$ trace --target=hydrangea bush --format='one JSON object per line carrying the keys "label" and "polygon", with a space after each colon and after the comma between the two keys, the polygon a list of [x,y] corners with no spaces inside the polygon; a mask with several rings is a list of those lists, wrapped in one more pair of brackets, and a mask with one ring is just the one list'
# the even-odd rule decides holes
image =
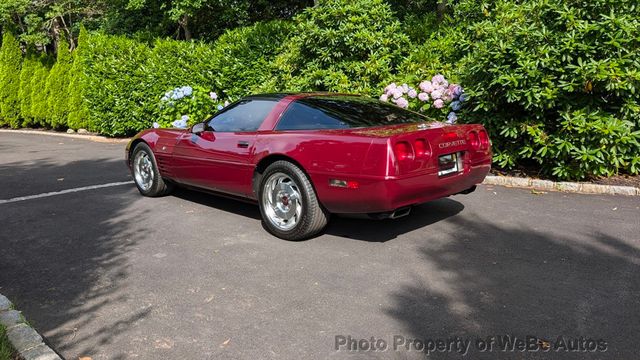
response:
{"label": "hydrangea bush", "polygon": [[186,128],[205,119],[229,104],[229,101],[222,101],[215,92],[207,90],[201,87],[184,86],[175,88],[167,92],[162,96],[158,105],[159,112],[155,122],[153,124],[153,128],[166,128],[170,127],[179,128]]}
{"label": "hydrangea bush", "polygon": [[412,87],[405,83],[401,85],[394,83],[389,84],[384,90],[383,94],[380,96],[380,100],[386,102],[391,102],[402,108],[409,109],[423,113],[427,113],[437,119],[446,116],[446,122],[454,124],[458,119],[458,113],[463,107],[468,97],[461,86],[454,83],[450,83],[443,75],[439,74],[434,76],[429,80],[425,80],[420,82],[417,88]]}

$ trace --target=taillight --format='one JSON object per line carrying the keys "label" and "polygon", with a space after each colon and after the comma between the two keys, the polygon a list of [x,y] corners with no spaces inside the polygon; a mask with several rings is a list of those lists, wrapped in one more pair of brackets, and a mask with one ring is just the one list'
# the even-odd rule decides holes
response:
{"label": "taillight", "polygon": [[487,149],[489,146],[489,138],[487,132],[484,130],[480,130],[479,133],[479,139],[480,145],[482,149]]}
{"label": "taillight", "polygon": [[425,139],[418,139],[414,142],[414,146],[415,156],[418,157],[428,157],[431,155],[431,151],[429,146]]}
{"label": "taillight", "polygon": [[480,147],[480,141],[478,133],[474,131],[472,131],[468,133],[468,136],[469,142],[473,149],[479,149]]}
{"label": "taillight", "polygon": [[400,161],[401,161],[414,158],[413,157],[413,152],[411,146],[408,142],[402,141],[400,141],[395,144],[394,148],[396,156],[396,158]]}

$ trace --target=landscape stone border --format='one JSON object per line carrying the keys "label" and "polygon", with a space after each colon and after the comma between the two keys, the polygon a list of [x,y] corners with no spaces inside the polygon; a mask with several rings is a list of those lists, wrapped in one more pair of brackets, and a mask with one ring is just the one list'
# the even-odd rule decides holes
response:
{"label": "landscape stone border", "polygon": [[63,360],[60,356],[48,346],[44,343],[43,339],[25,320],[20,311],[14,310],[13,305],[6,297],[0,294],[0,324],[6,328],[8,338],[13,347],[24,360]]}
{"label": "landscape stone border", "polygon": [[556,191],[577,193],[590,194],[624,195],[631,196],[640,196],[640,188],[628,186],[620,186],[573,182],[556,182],[548,180],[502,176],[487,176],[482,184],[524,188],[529,188],[540,191]]}
{"label": "landscape stone border", "polygon": [[15,129],[0,129],[0,132],[7,133],[33,134],[40,135],[45,135],[61,137],[88,140],[97,142],[114,143],[125,143],[130,141],[130,138],[110,138],[93,134],[73,134],[42,130]]}

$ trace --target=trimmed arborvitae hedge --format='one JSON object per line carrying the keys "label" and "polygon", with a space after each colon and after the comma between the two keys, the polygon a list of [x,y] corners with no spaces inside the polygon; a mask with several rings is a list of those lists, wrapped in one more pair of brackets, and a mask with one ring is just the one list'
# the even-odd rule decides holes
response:
{"label": "trimmed arborvitae hedge", "polygon": [[20,74],[20,86],[18,95],[20,103],[20,114],[22,119],[21,126],[28,127],[34,125],[32,110],[32,80],[39,60],[33,55],[28,55],[23,62]]}
{"label": "trimmed arborvitae hedge", "polygon": [[73,53],[73,64],[70,70],[69,95],[67,106],[68,108],[67,126],[72,129],[88,128],[89,123],[89,111],[85,100],[87,77],[84,71],[86,64],[85,55],[88,38],[87,30],[81,26],[78,42],[78,46]]}
{"label": "trimmed arborvitae hedge", "polygon": [[2,46],[0,50],[0,125],[7,125],[18,128],[21,124],[19,91],[20,87],[20,73],[22,61],[22,54],[19,43],[11,33],[6,32],[3,37]]}
{"label": "trimmed arborvitae hedge", "polygon": [[46,85],[45,90],[47,94],[47,108],[50,115],[48,121],[48,125],[52,128],[56,129],[65,127],[67,119],[68,113],[69,90],[70,74],[73,59],[69,49],[69,45],[65,39],[61,38],[58,44],[57,60],[50,73]]}
{"label": "trimmed arborvitae hedge", "polygon": [[43,56],[35,64],[30,86],[31,94],[30,93],[31,101],[31,105],[30,114],[33,120],[34,125],[46,126],[48,123],[49,114],[47,104],[47,93],[45,87],[50,71],[50,63],[47,58]]}

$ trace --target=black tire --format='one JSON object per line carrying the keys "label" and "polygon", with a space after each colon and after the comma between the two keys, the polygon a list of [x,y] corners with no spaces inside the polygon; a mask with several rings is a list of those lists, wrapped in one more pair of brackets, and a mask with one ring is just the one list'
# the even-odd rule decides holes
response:
{"label": "black tire", "polygon": [[[271,233],[280,238],[293,241],[306,239],[315,235],[322,231],[327,225],[330,215],[320,204],[310,180],[300,168],[290,162],[281,160],[273,163],[266,168],[260,179],[258,197],[258,201],[264,226]],[[300,215],[296,217],[297,221],[291,229],[283,229],[270,220],[267,207],[269,207],[268,201],[265,197],[265,191],[267,190],[268,182],[271,184],[274,178],[285,174],[293,182],[285,182],[296,189],[301,201],[295,204],[301,208]]]}
{"label": "black tire", "polygon": [[[142,142],[137,144],[132,152],[131,159],[130,157],[132,175],[137,188],[142,195],[150,197],[157,197],[167,195],[173,190],[174,186],[172,183],[166,181],[161,177],[154,154],[150,148],[146,143]],[[136,162],[139,156],[145,157],[150,161],[151,165],[149,169],[153,176],[149,187],[144,186],[143,181],[137,177],[138,168]]]}

